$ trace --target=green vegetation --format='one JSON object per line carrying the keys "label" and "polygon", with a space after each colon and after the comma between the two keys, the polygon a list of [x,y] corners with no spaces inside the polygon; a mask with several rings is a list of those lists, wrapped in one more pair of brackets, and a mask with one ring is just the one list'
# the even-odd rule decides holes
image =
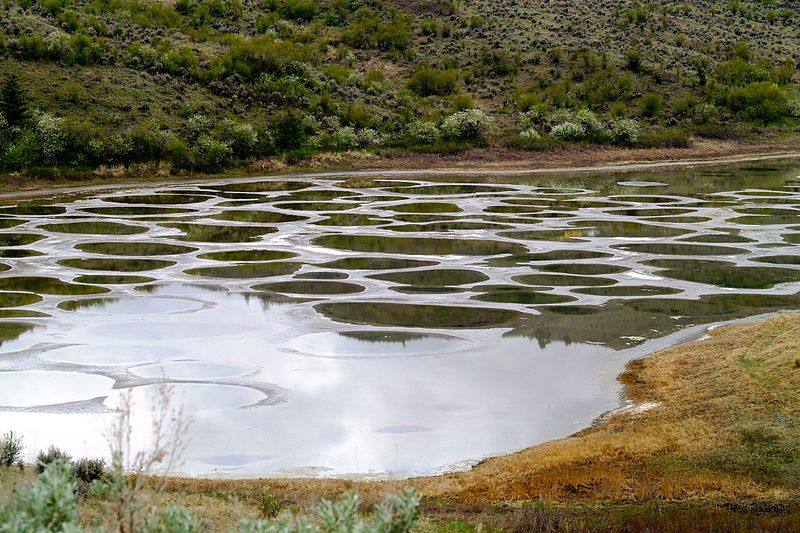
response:
{"label": "green vegetation", "polygon": [[574,143],[666,147],[689,146],[692,137],[736,138],[797,130],[800,119],[796,66],[800,47],[796,12],[769,3],[740,0],[725,7],[699,0],[672,6],[639,3],[623,9],[612,4],[598,6],[588,14],[579,1],[557,6],[531,6],[503,0],[502,10],[486,0],[391,1],[361,0],[179,0],[173,3],[139,0],[3,0],[0,15],[0,63],[8,74],[0,90],[0,170],[45,175],[44,168],[89,170],[138,167],[152,172],[213,171],[266,159],[296,160],[320,151],[389,150],[450,153],[470,146],[503,145],[522,150],[545,150]]}

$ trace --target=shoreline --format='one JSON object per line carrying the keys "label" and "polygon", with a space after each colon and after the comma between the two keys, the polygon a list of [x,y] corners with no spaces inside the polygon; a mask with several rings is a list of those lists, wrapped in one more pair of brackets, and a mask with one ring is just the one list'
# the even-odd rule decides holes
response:
{"label": "shoreline", "polygon": [[[497,162],[468,157],[458,160],[462,166],[452,164],[439,166],[435,164],[425,167],[421,165],[426,158],[411,158],[407,161],[388,158],[369,159],[339,165],[333,164],[331,170],[322,170],[323,166],[305,167],[292,167],[279,171],[263,173],[253,172],[251,168],[240,169],[220,174],[203,174],[196,176],[176,176],[170,179],[154,174],[135,178],[107,179],[82,180],[55,185],[46,181],[35,182],[34,186],[20,187],[18,183],[8,183],[9,175],[5,175],[6,183],[0,185],[0,200],[24,199],[52,195],[104,192],[140,187],[163,187],[175,185],[187,185],[211,182],[227,182],[266,179],[334,178],[348,176],[379,176],[389,178],[413,176],[442,176],[450,174],[473,176],[490,173],[500,176],[518,176],[598,173],[603,174],[619,174],[664,171],[713,166],[778,161],[800,160],[800,151],[788,150],[761,152],[744,152],[717,156],[655,159],[623,159],[584,165],[561,164],[557,159],[554,166],[535,160],[526,161],[510,159],[498,167]],[[681,152],[675,149],[672,154],[680,156]],[[443,158],[444,163],[449,163],[451,158]],[[361,165],[366,162],[374,165]]]}

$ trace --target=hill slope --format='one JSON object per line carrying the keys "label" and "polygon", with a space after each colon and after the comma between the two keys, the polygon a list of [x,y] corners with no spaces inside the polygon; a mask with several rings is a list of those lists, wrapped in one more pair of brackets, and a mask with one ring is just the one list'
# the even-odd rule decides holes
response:
{"label": "hill slope", "polygon": [[0,96],[0,170],[18,170],[41,166],[88,167],[162,161],[162,167],[214,170],[268,156],[297,158],[311,152],[391,147],[411,151],[448,152],[475,145],[505,145],[524,150],[540,150],[575,143],[663,146],[685,146],[692,135],[729,138],[793,131],[800,125],[796,66],[800,60],[800,15],[796,1],[749,0],[634,3],[622,1],[397,0],[3,0],[0,15],[0,68],[20,77],[5,84],[3,95],[21,91],[29,104],[19,111],[16,99]]}

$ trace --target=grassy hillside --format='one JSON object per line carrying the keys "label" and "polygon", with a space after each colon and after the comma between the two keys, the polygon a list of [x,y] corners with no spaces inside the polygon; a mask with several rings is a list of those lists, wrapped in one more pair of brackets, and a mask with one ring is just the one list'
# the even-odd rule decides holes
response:
{"label": "grassy hillside", "polygon": [[800,14],[791,0],[745,0],[636,3],[623,1],[405,0],[0,0],[0,67],[17,77],[27,106],[0,96],[0,168],[10,171],[42,166],[89,167],[163,161],[168,168],[214,170],[264,157],[298,158],[313,152],[384,148],[448,154],[469,146],[500,145],[519,150],[545,150],[574,143],[666,147],[687,146],[693,136],[727,139],[793,132],[800,125],[796,67],[800,58]]}

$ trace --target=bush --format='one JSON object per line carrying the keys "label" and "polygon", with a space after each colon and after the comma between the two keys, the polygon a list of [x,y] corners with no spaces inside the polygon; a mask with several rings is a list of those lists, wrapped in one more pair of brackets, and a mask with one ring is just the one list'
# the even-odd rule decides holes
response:
{"label": "bush", "polygon": [[30,485],[17,490],[13,507],[0,508],[0,532],[77,532],[78,512],[78,504],[70,467],[61,461],[57,461],[47,466],[39,478]]}
{"label": "bush", "polygon": [[36,140],[42,157],[42,163],[49,164],[54,164],[64,151],[66,147],[66,137],[62,125],[63,119],[59,118],[47,113],[41,114],[36,120],[35,129]]}
{"label": "bush", "polygon": [[765,123],[770,123],[782,120],[789,114],[788,100],[783,91],[775,84],[771,82],[758,82],[742,87],[735,87],[727,91],[723,98],[724,103],[730,110],[744,118]]}
{"label": "bush", "polygon": [[362,8],[356,12],[354,21],[342,32],[341,37],[344,42],[354,47],[365,49],[375,48],[386,51],[404,51],[410,45],[414,35],[409,15],[394,11],[390,12],[389,18],[385,19],[373,10],[368,8]]}
{"label": "bush", "polygon": [[641,128],[638,122],[632,119],[616,119],[611,126],[610,137],[613,143],[618,144],[629,145],[638,142],[641,134]]}
{"label": "bush", "polygon": [[483,141],[487,138],[491,125],[491,120],[482,110],[472,109],[455,113],[445,118],[442,124],[441,129],[444,136],[452,140],[469,141]]}
{"label": "bush", "polygon": [[58,461],[64,464],[69,464],[71,460],[71,456],[65,452],[51,445],[47,451],[40,451],[37,455],[35,468],[37,472],[41,474],[47,466]]}
{"label": "bush", "polygon": [[74,462],[73,467],[73,471],[76,481],[85,485],[90,485],[95,481],[103,480],[106,476],[107,472],[106,463],[104,459],[100,458],[82,458]]}
{"label": "bush", "polygon": [[285,18],[295,20],[311,21],[317,13],[318,6],[316,0],[284,0],[279,9],[280,14]]}
{"label": "bush", "polygon": [[575,141],[584,139],[586,137],[587,133],[586,129],[582,125],[575,122],[564,122],[554,126],[551,130],[551,135],[558,139],[570,141]]}
{"label": "bush", "polygon": [[407,130],[409,138],[416,144],[433,144],[439,141],[441,137],[440,131],[439,130],[435,123],[428,121],[415,121],[408,126]]}
{"label": "bush", "polygon": [[522,131],[519,135],[520,139],[527,142],[537,141],[542,137],[535,128],[530,128]]}
{"label": "bush", "polygon": [[408,489],[403,494],[391,496],[377,506],[369,520],[358,513],[359,500],[357,495],[350,492],[337,501],[326,500],[317,505],[314,517],[294,516],[284,514],[273,520],[253,520],[245,519],[240,522],[240,533],[275,533],[304,531],[322,533],[361,532],[372,531],[376,532],[409,533],[414,527],[419,518],[419,510],[420,496],[412,489]]}
{"label": "bush", "polygon": [[789,116],[797,118],[800,118],[800,99],[793,99],[788,102],[788,106]]}
{"label": "bush", "polygon": [[170,49],[161,56],[161,63],[165,71],[175,75],[188,76],[193,76],[200,63],[197,55],[195,51],[188,47]]}
{"label": "bush", "polygon": [[256,154],[259,142],[258,134],[255,129],[251,124],[237,121],[229,119],[224,121],[221,128],[219,139],[229,145],[234,155],[238,158],[245,158]]}
{"label": "bush", "polygon": [[307,137],[305,117],[299,110],[293,109],[288,109],[277,115],[273,121],[273,128],[275,139],[275,144],[279,149],[290,150],[294,150],[303,146]]}
{"label": "bush", "polygon": [[203,169],[211,171],[216,171],[225,167],[231,160],[233,152],[230,146],[224,142],[207,135],[199,137],[195,151],[195,162],[197,166]]}
{"label": "bush", "polygon": [[657,93],[646,93],[641,98],[639,104],[641,115],[647,117],[655,117],[660,115],[663,110],[664,102],[662,95]]}
{"label": "bush", "polygon": [[357,148],[359,145],[358,137],[354,128],[347,126],[338,130],[331,135],[331,143],[333,148],[337,150],[348,150]]}
{"label": "bush", "polygon": [[184,508],[171,506],[163,509],[152,509],[144,521],[140,530],[141,533],[191,533],[207,531],[198,517],[190,511]]}
{"label": "bush", "polygon": [[22,437],[15,435],[13,431],[9,431],[9,432],[0,437],[0,466],[8,467],[21,462],[23,449]]}
{"label": "bush", "polygon": [[678,130],[668,129],[662,131],[654,132],[641,135],[638,144],[645,147],[664,148],[685,148],[691,146],[691,142],[687,134]]}
{"label": "bush", "polygon": [[574,118],[575,122],[583,127],[588,135],[593,135],[597,134],[602,131],[603,127],[602,123],[594,113],[587,109],[581,109],[575,113]]}
{"label": "bush", "polygon": [[11,74],[6,77],[0,91],[0,113],[5,117],[7,124],[11,127],[18,127],[24,125],[29,118],[30,108],[28,100],[20,83],[18,78],[15,74]]}
{"label": "bush", "polygon": [[457,86],[458,76],[456,70],[439,70],[428,67],[419,67],[409,80],[408,85],[409,89],[419,96],[431,96],[435,95],[440,96],[449,95],[455,93]]}

